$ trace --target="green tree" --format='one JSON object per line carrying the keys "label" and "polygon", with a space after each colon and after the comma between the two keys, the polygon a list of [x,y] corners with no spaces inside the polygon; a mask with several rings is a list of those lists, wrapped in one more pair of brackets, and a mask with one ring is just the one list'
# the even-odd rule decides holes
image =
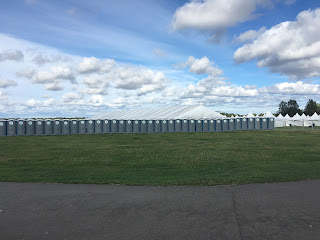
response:
{"label": "green tree", "polygon": [[277,113],[278,115],[281,114],[284,116],[288,113],[288,106],[287,102],[283,101],[281,101],[281,103],[279,105],[279,109]]}
{"label": "green tree", "polygon": [[310,98],[306,105],[304,111],[305,114],[310,116],[312,115],[319,110],[317,105],[316,101],[314,101],[311,99]]}
{"label": "green tree", "polygon": [[296,101],[297,100],[290,99],[288,102],[288,113],[290,117],[294,116],[297,113],[302,114],[302,112],[299,108],[299,106]]}

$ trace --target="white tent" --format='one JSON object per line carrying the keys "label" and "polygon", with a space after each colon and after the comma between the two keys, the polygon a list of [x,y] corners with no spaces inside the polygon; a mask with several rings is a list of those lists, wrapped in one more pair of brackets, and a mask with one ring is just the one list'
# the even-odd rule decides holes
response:
{"label": "white tent", "polygon": [[[269,111],[267,112],[262,116],[265,118],[275,118],[275,116]],[[281,115],[281,114],[280,113],[280,115]]]}
{"label": "white tent", "polygon": [[286,123],[286,121],[285,117],[280,114],[275,118],[275,127],[284,127]]}
{"label": "white tent", "polygon": [[245,116],[248,118],[252,118],[256,117],[252,114],[251,110],[250,113],[247,115]]}
{"label": "white tent", "polygon": [[303,127],[301,126],[307,127],[316,126],[320,126],[320,116],[316,113],[314,113],[311,117],[304,114],[301,115],[301,117],[298,113],[291,117],[287,114],[284,118],[280,113],[279,115],[275,120],[275,127],[294,126],[298,126]]}
{"label": "white tent", "polygon": [[313,115],[308,118],[307,118],[305,122],[307,126],[320,126],[320,116],[315,112]]}
{"label": "white tent", "polygon": [[226,117],[215,111],[209,108],[205,107],[201,105],[194,105],[190,106],[186,106],[172,107],[145,109],[116,111],[97,115],[88,119],[107,119],[130,120],[151,120],[172,119],[192,119],[196,120],[201,119],[217,119],[226,118]]}
{"label": "white tent", "polygon": [[291,124],[293,126],[304,126],[304,118],[297,113],[290,119],[293,120]]}

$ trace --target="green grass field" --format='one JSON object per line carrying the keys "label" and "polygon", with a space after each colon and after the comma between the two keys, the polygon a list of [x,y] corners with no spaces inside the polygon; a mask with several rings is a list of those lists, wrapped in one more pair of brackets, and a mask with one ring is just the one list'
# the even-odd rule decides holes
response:
{"label": "green grass field", "polygon": [[108,134],[86,135],[46,136],[14,137],[0,137],[0,182],[48,182],[71,183],[99,183],[141,185],[212,185],[291,181],[320,178],[320,130],[295,131],[282,129],[273,131],[250,131],[215,133],[178,133],[156,134]]}

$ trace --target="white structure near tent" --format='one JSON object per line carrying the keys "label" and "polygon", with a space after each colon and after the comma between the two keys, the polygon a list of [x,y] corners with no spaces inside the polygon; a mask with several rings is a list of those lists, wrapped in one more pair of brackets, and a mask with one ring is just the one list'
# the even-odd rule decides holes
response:
{"label": "white structure near tent", "polygon": [[202,119],[222,119],[226,117],[215,111],[209,108],[205,107],[201,105],[193,105],[191,106],[186,106],[172,107],[144,109],[132,110],[127,110],[117,111],[101,114],[88,118],[89,119],[108,119],[131,120],[144,120],[148,119],[149,120],[182,119],[191,119],[195,120]]}
{"label": "white structure near tent", "polygon": [[291,117],[287,114],[284,118],[280,113],[279,116],[275,118],[275,127],[285,127],[296,126],[305,127],[320,126],[320,116],[316,113],[314,113],[311,117],[304,114],[301,115],[301,117],[298,113]]}

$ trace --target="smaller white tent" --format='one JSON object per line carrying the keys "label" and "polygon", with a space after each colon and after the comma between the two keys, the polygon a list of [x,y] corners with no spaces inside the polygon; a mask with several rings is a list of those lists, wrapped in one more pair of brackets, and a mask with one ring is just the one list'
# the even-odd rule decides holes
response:
{"label": "smaller white tent", "polygon": [[294,126],[304,126],[304,118],[302,117],[297,113],[291,118],[292,122],[291,125]]}
{"label": "smaller white tent", "polygon": [[248,118],[254,118],[255,117],[250,110],[250,113],[245,116]]}
{"label": "smaller white tent", "polygon": [[275,118],[275,127],[284,127],[286,123],[286,121],[285,117],[280,114]]}
{"label": "smaller white tent", "polygon": [[320,126],[320,116],[315,112],[312,116],[308,117],[306,121],[305,122],[307,126]]}
{"label": "smaller white tent", "polygon": [[[262,116],[265,118],[275,118],[275,116],[269,111],[267,112]],[[281,114],[280,113],[280,115],[281,115]]]}

